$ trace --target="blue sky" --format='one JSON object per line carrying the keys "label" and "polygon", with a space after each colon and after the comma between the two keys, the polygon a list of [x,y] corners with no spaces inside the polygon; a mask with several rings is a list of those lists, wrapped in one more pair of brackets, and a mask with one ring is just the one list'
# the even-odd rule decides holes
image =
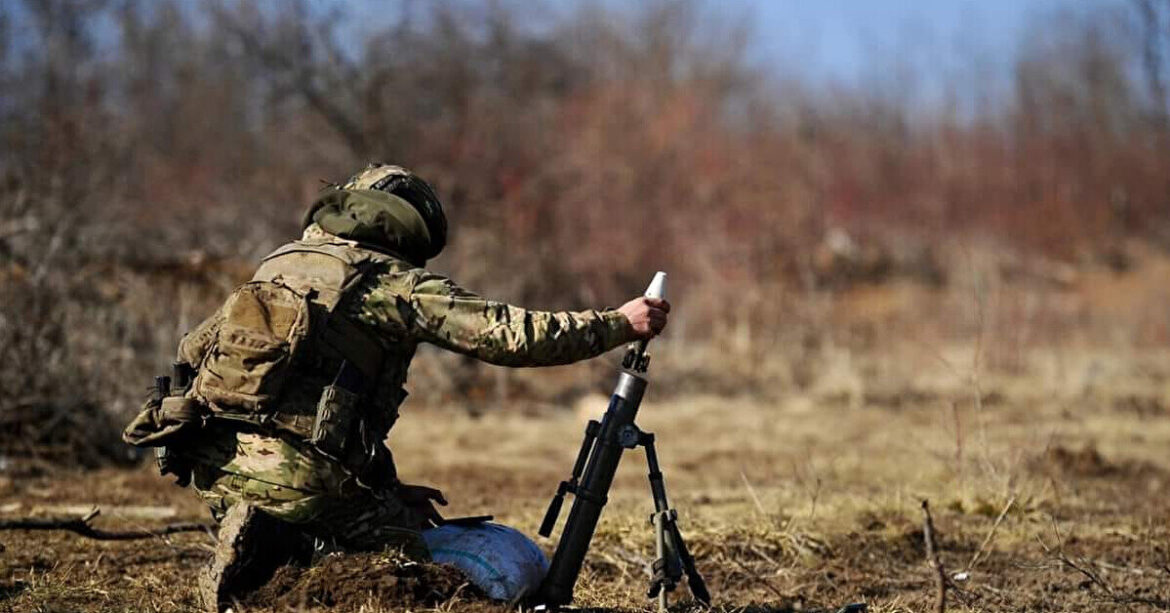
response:
{"label": "blue sky", "polygon": [[852,81],[861,73],[888,59],[900,58],[919,64],[937,64],[923,67],[943,69],[977,52],[991,62],[1008,61],[1026,33],[1029,23],[1039,16],[1061,10],[1075,10],[1110,2],[1106,0],[727,0],[710,5],[746,11],[751,15],[761,61],[784,63],[837,80]]}
{"label": "blue sky", "polygon": [[[806,77],[805,82],[872,86],[876,71],[902,64],[926,80],[925,89],[944,81],[964,81],[976,61],[996,72],[1012,59],[1031,22],[1039,16],[1063,10],[1074,11],[1102,5],[1115,5],[1128,0],[697,0],[706,11],[733,20],[747,15],[753,30],[752,60],[769,74]],[[377,28],[383,25],[379,13],[402,10],[398,1],[382,0],[343,0],[357,28]],[[628,0],[544,0],[532,5],[531,16],[537,19],[584,2],[597,1],[615,8],[630,7]],[[19,20],[23,12],[15,0],[0,0],[0,6],[14,10]],[[333,6],[338,0],[310,0],[310,6]],[[283,0],[266,0],[260,6],[279,6]],[[425,8],[425,1],[415,5],[416,10]],[[989,75],[984,73],[978,78],[985,81]]]}
{"label": "blue sky", "polygon": [[1014,61],[1037,23],[1058,13],[1077,12],[1121,4],[1128,0],[710,0],[705,6],[727,15],[749,15],[752,32],[752,62],[783,84],[788,76],[802,88],[812,87],[829,91],[842,87],[864,89],[921,110],[947,108],[966,116],[1010,97]]}
{"label": "blue sky", "polygon": [[[761,61],[802,61],[807,68],[822,71],[825,75],[847,78],[872,65],[873,55],[916,52],[937,57],[980,45],[1003,57],[1011,56],[1031,18],[1059,10],[1075,10],[1105,4],[1115,4],[1127,0],[698,0],[698,5],[706,12],[733,20],[746,15],[751,21],[756,52]],[[521,13],[539,22],[566,9],[595,2],[620,11],[638,5],[627,0],[538,0],[527,5],[524,0],[509,3],[513,7],[526,7]],[[351,16],[366,27],[375,28],[381,25],[378,13],[399,10],[399,3],[383,0],[351,1],[347,3]],[[313,0],[324,5],[334,0]],[[415,10],[426,7],[422,1]]]}

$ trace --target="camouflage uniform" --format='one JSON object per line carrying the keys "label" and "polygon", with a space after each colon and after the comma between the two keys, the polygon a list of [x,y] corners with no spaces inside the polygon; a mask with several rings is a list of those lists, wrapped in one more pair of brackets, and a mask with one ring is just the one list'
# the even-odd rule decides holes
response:
{"label": "camouflage uniform", "polygon": [[[544,366],[566,364],[593,357],[634,339],[629,321],[617,311],[546,312],[530,310],[482,298],[447,279],[416,266],[418,258],[397,255],[379,259],[337,306],[337,313],[383,343],[387,356],[377,380],[372,406],[363,407],[363,415],[380,445],[398,415],[398,409],[407,394],[402,388],[417,344],[426,342],[494,364],[510,366]],[[193,482],[195,489],[218,518],[240,501],[299,527],[309,535],[332,541],[341,548],[369,550],[402,544],[424,557],[416,534],[426,521],[407,508],[392,492],[396,481],[392,459],[379,466],[384,486],[366,487],[345,462],[328,458],[293,437],[213,421],[196,442],[181,452],[194,463]],[[188,334],[180,348],[180,360],[196,364],[223,315],[218,313]],[[312,415],[321,384],[312,382],[302,393],[295,391],[282,398],[281,412],[296,416]],[[328,232],[317,223],[309,223],[299,244],[364,249],[369,246]],[[352,236],[369,229],[351,229],[345,232]]]}

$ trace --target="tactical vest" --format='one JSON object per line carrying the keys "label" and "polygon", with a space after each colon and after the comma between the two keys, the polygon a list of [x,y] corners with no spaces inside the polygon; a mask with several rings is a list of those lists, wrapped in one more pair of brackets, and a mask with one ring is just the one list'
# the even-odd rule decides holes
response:
{"label": "tactical vest", "polygon": [[341,460],[348,454],[347,444],[361,425],[369,426],[380,439],[391,424],[365,424],[363,417],[377,418],[379,411],[367,411],[370,415],[359,415],[370,403],[387,354],[383,342],[359,323],[335,313],[339,304],[372,266],[391,257],[368,250],[325,241],[298,241],[283,246],[265,258],[252,279],[232,292],[221,311],[222,318],[193,383],[193,392],[219,419],[239,421],[282,431],[311,443],[319,452]]}
{"label": "tactical vest", "polygon": [[397,408],[405,394],[398,381],[383,381],[382,371],[391,352],[413,348],[391,346],[362,325],[338,313],[337,308],[375,265],[394,260],[390,255],[327,240],[307,240],[286,244],[265,258],[251,280],[236,288],[224,303],[216,324],[183,339],[179,352],[194,370],[194,380],[174,391],[160,392],[128,427],[123,438],[132,445],[180,449],[204,421],[221,421],[278,435],[340,462],[364,483],[377,486],[395,480],[393,464],[382,441],[397,417]]}

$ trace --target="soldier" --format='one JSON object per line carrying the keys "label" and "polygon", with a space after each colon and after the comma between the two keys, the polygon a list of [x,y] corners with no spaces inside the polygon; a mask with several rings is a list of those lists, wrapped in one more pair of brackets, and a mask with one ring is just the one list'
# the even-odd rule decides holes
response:
{"label": "soldier", "polygon": [[220,524],[218,547],[198,582],[206,609],[218,612],[233,596],[265,582],[279,564],[312,554],[308,544],[344,551],[375,551],[394,546],[419,559],[429,557],[419,531],[442,520],[432,503],[447,504],[438,489],[399,482],[385,438],[407,393],[402,389],[417,344],[426,342],[494,364],[510,366],[555,366],[591,358],[630,341],[652,338],[667,325],[668,302],[638,297],[615,310],[568,312],[533,311],[479,297],[423,267],[446,243],[446,220],[438,197],[427,183],[402,167],[373,163],[340,186],[328,187],[305,214],[303,236],[267,256],[251,281],[237,288],[217,312],[184,337],[179,347],[178,389],[148,407],[127,429],[125,439],[133,444],[165,447],[166,469],[188,479]]}

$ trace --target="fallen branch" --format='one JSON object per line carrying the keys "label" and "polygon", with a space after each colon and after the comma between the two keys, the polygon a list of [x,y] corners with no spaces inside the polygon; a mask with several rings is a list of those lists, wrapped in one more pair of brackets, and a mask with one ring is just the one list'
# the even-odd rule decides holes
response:
{"label": "fallen branch", "polygon": [[946,607],[946,594],[948,582],[944,568],[938,556],[934,534],[935,530],[929,508],[928,501],[924,499],[920,505],[924,516],[924,523],[923,534],[925,545],[925,551],[928,562],[935,572],[936,595],[935,602],[935,612],[940,613],[945,613]]}
{"label": "fallen branch", "polygon": [[121,531],[108,531],[95,528],[90,525],[91,521],[100,514],[100,510],[96,508],[80,518],[21,518],[0,520],[0,530],[59,530],[70,531],[87,538],[110,541],[142,539],[160,537],[183,532],[209,532],[214,528],[210,524],[194,522],[168,524],[158,529]]}
{"label": "fallen branch", "polygon": [[1064,541],[1059,531],[1055,517],[1050,517],[1053,532],[1056,540],[1056,549],[1052,548],[1037,534],[1036,539],[1047,554],[1053,557],[1063,566],[1078,573],[1086,578],[1090,584],[1095,586],[1104,592],[1107,600],[1117,604],[1141,604],[1164,610],[1170,610],[1170,600],[1140,596],[1117,589],[1110,583],[1093,570],[1094,561],[1082,558],[1077,562],[1064,552]]}

